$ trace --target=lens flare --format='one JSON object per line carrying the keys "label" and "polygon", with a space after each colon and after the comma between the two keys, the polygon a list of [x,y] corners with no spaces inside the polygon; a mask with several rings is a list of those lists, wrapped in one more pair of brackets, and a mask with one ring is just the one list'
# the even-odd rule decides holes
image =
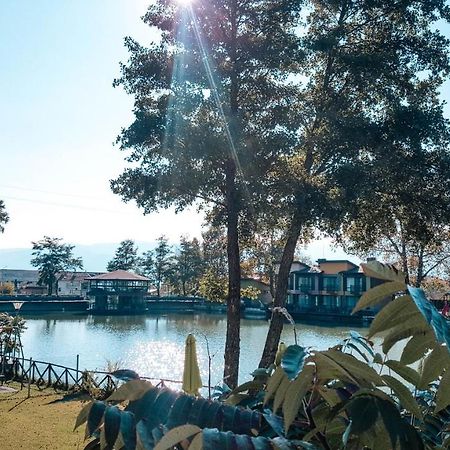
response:
{"label": "lens flare", "polygon": [[193,0],[175,0],[175,4],[176,2],[179,6],[186,7],[187,7],[193,3]]}

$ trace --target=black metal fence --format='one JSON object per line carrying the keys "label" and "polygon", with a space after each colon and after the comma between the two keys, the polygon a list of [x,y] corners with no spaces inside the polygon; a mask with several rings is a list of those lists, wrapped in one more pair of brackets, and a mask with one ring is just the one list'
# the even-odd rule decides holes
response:
{"label": "black metal fence", "polygon": [[[95,389],[106,392],[110,392],[116,389],[121,381],[108,372],[100,371],[80,370],[78,366],[79,359],[77,356],[77,368],[72,368],[57,364],[25,358],[16,358],[9,360],[5,366],[4,372],[0,377],[0,383],[12,381],[20,382],[22,387],[32,384],[42,389],[51,387],[57,390],[63,391],[74,390],[85,390],[90,392]],[[139,377],[142,379],[153,382],[160,386],[178,384],[182,384],[181,381],[166,379],[161,379],[145,377]]]}

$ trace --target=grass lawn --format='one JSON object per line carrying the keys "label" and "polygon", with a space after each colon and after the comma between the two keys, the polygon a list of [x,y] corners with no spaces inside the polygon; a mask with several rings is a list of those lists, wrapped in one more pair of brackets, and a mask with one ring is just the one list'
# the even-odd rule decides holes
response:
{"label": "grass lawn", "polygon": [[31,386],[31,398],[27,399],[27,387],[20,391],[20,385],[12,383],[7,385],[19,391],[13,393],[0,391],[0,449],[25,449],[29,450],[40,449],[83,449],[84,426],[73,432],[75,420],[83,405],[80,400],[61,401],[64,395],[55,393],[54,389],[47,389],[40,391],[35,387]]}

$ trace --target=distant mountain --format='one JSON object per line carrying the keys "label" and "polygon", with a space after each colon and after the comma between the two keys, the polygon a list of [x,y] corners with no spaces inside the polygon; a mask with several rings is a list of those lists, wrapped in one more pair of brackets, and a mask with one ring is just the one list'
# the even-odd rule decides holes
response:
{"label": "distant mountain", "polygon": [[[101,243],[103,244],[81,245],[75,245],[74,254],[78,257],[82,257],[84,266],[84,270],[88,271],[97,272],[105,271],[107,263],[113,258],[115,252],[120,243]],[[32,257],[31,252],[31,248],[15,248],[11,249],[0,249],[0,269],[8,268],[9,269],[33,269],[30,263]],[[156,242],[136,242],[140,253],[152,249],[156,246]]]}
{"label": "distant mountain", "polygon": [[[105,271],[107,263],[112,259],[120,243],[101,243],[103,244],[83,245],[75,245],[74,254],[83,258],[84,270],[88,271],[97,272]],[[342,248],[333,246],[330,239],[322,239],[311,242],[305,249],[303,253],[311,258],[313,264],[318,258],[337,259],[348,259],[357,264],[360,264],[360,259],[346,254]],[[17,248],[15,249],[0,249],[0,269],[33,269],[30,263],[31,257],[31,249]],[[140,253],[152,249],[156,247],[156,242],[144,242],[136,241]]]}

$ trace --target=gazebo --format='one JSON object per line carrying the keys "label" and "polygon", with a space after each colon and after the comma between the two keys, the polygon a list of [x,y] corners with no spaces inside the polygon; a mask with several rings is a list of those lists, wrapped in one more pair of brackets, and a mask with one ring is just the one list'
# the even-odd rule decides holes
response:
{"label": "gazebo", "polygon": [[115,271],[95,276],[88,279],[90,286],[89,293],[95,300],[93,309],[97,312],[115,311],[120,312],[133,312],[145,310],[145,305],[144,296],[148,291],[150,279],[124,270]]}

